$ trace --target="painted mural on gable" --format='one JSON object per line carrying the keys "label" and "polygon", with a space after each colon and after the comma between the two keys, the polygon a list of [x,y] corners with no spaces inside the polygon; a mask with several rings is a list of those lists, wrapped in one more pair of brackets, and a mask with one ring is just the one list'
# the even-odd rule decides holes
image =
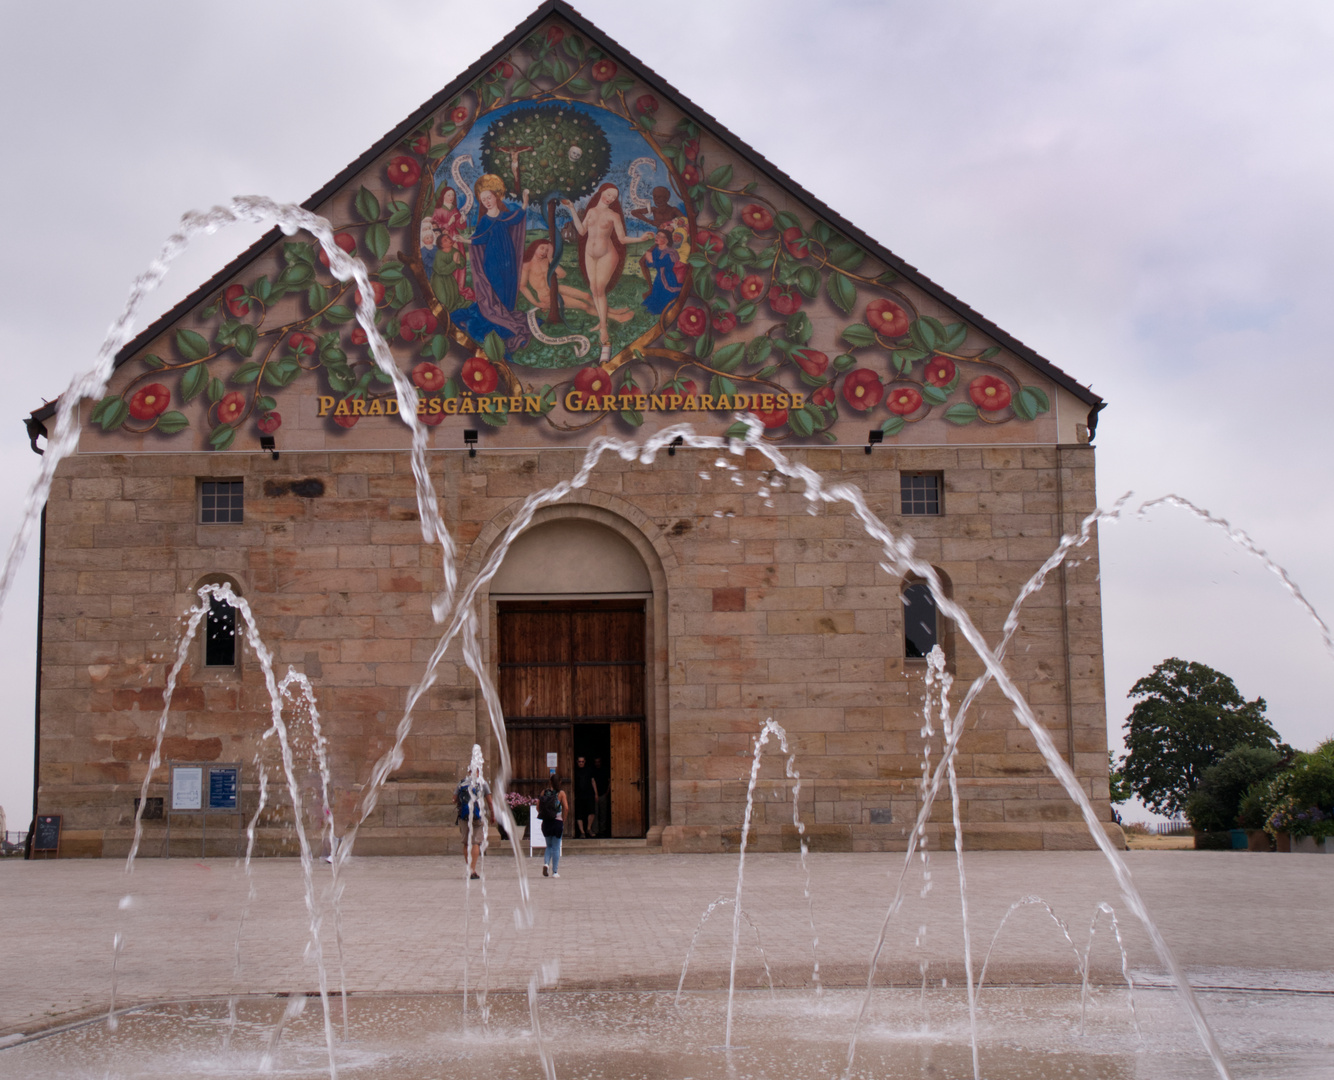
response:
{"label": "painted mural on gable", "polygon": [[[702,433],[736,431],[738,412],[759,415],[768,440],[802,443],[860,443],[876,427],[892,442],[1050,441],[1054,385],[877,261],[639,82],[623,62],[598,51],[568,25],[553,19],[318,209],[335,225],[337,244],[365,261],[373,280],[380,329],[418,390],[418,415],[442,445],[459,445],[458,428],[483,428],[507,445],[576,445],[599,433],[631,433],[688,420]],[[109,395],[89,410],[84,448],[110,449],[137,435],[142,449],[254,449],[261,434],[276,435],[288,450],[401,446],[407,438],[389,380],[374,367],[365,331],[355,322],[356,289],[336,281],[312,237],[284,240],[118,370]]]}

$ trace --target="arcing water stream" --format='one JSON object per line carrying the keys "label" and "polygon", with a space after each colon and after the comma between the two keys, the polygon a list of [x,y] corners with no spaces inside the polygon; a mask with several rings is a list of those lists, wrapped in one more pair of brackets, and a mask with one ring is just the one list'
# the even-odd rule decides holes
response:
{"label": "arcing water stream", "polygon": [[[305,228],[317,238],[339,281],[356,280],[362,299],[356,313],[380,369],[393,381],[401,418],[412,430],[411,461],[424,542],[441,544],[443,588],[432,604],[434,618],[445,627],[420,681],[412,688],[391,749],[376,763],[356,821],[335,846],[332,820],[327,823],[333,857],[335,910],[340,889],[337,874],[350,856],[358,830],[374,808],[386,780],[403,759],[403,743],[411,729],[414,708],[435,681],[439,664],[454,639],[461,636],[464,658],[482,690],[500,759],[495,776],[496,808],[503,820],[519,872],[518,924],[532,926],[532,913],[515,824],[504,796],[511,770],[503,714],[480,650],[475,600],[498,570],[510,546],[541,507],[559,501],[586,484],[604,453],[651,466],[659,450],[679,439],[685,447],[762,454],[775,474],[802,485],[812,513],[821,505],[845,504],[871,540],[882,546],[885,570],[899,576],[911,574],[928,583],[939,611],[952,622],[986,667],[945,729],[945,751],[925,787],[904,868],[871,957],[866,994],[857,1022],[863,1018],[889,923],[901,904],[905,877],[944,777],[948,776],[957,808],[953,763],[968,709],[989,680],[995,682],[1035,741],[1050,770],[1080,810],[1091,835],[1108,860],[1129,907],[1142,922],[1162,963],[1170,970],[1196,1030],[1220,1078],[1229,1073],[1188,982],[1148,912],[1123,860],[1110,842],[1082,788],[1000,662],[1016,628],[1018,609],[1068,554],[1088,541],[1094,523],[1119,519],[1126,499],[1086,519],[1078,534],[1067,536],[1017,597],[998,648],[992,650],[967,613],[947,596],[934,569],[915,555],[911,537],[898,537],[868,508],[859,490],[848,484],[827,485],[813,469],[790,462],[776,447],[763,442],[756,422],[745,441],[698,436],[685,424],[664,429],[641,444],[606,436],[593,439],[575,476],[526,498],[480,572],[460,593],[454,542],[442,518],[426,464],[427,430],[416,418],[416,390],[396,363],[374,321],[373,290],[364,265],[337,247],[328,221],[304,209],[250,196],[203,214],[188,214],[146,273],[136,280],[125,308],[107,335],[93,369],[73,380],[60,399],[56,423],[23,519],[0,571],[0,606],[16,572],[59,463],[78,443],[80,402],[101,397],[112,372],[116,354],[129,339],[138,309],[191,238],[238,221],[275,222],[289,235]],[[333,1033],[320,937],[322,914],[314,892],[310,850],[282,710],[283,698],[248,604],[222,585],[200,590],[241,610],[248,642],[260,659],[273,705],[272,731],[278,738],[294,812],[311,927],[311,950],[318,965],[330,1077],[336,1077]],[[1143,506],[1171,503],[1229,531],[1229,535],[1273,570],[1318,624],[1327,647],[1334,653],[1330,631],[1284,572],[1244,534],[1173,495]],[[206,602],[192,610],[167,685],[156,745],[143,782],[144,795],[161,760],[160,750],[176,679],[185,661],[189,642],[207,610]],[[142,798],[126,873],[132,872],[141,837]],[[554,1078],[554,1065],[540,1044],[538,1049],[548,1076]],[[847,1073],[851,1068],[856,1048],[856,1030],[848,1046]],[[529,988],[536,1032],[536,982]],[[734,929],[739,931],[740,903],[734,911]],[[114,977],[110,1025],[115,1024]],[[124,938],[117,933],[117,956]],[[960,842],[956,810],[956,845]]]}

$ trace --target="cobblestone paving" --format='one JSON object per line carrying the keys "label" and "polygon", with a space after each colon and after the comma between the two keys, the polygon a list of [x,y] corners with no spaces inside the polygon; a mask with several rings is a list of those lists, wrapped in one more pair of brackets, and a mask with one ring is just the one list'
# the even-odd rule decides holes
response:
{"label": "cobblestone paving", "polygon": [[[142,860],[128,879],[119,861],[0,862],[0,918],[5,946],[0,995],[0,1034],[30,1031],[107,1006],[114,932],[126,934],[118,977],[122,1003],[188,996],[313,990],[318,986],[315,965],[305,954],[309,935],[299,862],[273,859],[253,863],[255,894],[241,929],[239,975],[233,959],[249,883],[233,860]],[[512,856],[488,856],[489,984],[494,989],[521,989],[544,962],[558,961],[561,988],[674,988],[698,920],[711,901],[736,891],[736,859],[725,856],[566,854],[560,879],[542,879],[539,860],[525,860],[532,897],[533,929],[516,929],[517,875]],[[1216,982],[1334,987],[1334,926],[1327,917],[1334,861],[1317,856],[1211,852],[1130,852],[1127,860],[1165,937],[1195,977]],[[346,981],[349,991],[453,991],[468,983],[482,979],[482,883],[464,881],[462,858],[356,858],[346,870],[342,917]],[[1151,974],[1162,970],[1099,853],[977,853],[966,856],[975,973],[999,922],[1014,900],[1040,894],[1066,921],[1082,949],[1098,900],[1108,901],[1118,913],[1132,968]],[[821,977],[826,986],[862,986],[903,855],[813,854],[809,858]],[[958,884],[953,855],[932,854],[930,895],[923,899],[921,863],[910,871],[905,906],[890,926],[878,982],[918,984],[924,960],[929,980],[963,981]],[[742,908],[757,927],[776,985],[809,986],[812,975],[812,934],[796,855],[748,855]],[[1030,905],[1012,915],[990,961],[987,982],[1069,982],[1077,979],[1072,949],[1042,910]],[[693,990],[726,986],[731,943],[732,907],[719,906],[699,935],[685,985]],[[1119,978],[1120,957],[1105,921],[1093,944],[1092,969],[1101,982]],[[754,988],[765,980],[754,934],[743,921],[737,985]],[[321,905],[331,990],[339,985],[332,911]],[[324,891],[330,869],[321,863],[316,890]],[[117,904],[127,893],[135,899],[123,913]]]}

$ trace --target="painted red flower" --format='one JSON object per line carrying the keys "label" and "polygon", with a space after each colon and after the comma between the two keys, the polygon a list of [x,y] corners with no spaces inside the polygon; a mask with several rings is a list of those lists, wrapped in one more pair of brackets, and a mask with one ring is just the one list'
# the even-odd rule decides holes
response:
{"label": "painted red flower", "polygon": [[430,141],[429,136],[423,134],[414,139],[411,145],[411,150],[417,154],[424,155],[430,150]]}
{"label": "painted red flower", "polygon": [[743,224],[757,231],[764,231],[773,227],[773,217],[769,210],[757,204],[748,204],[741,210],[741,219]]}
{"label": "painted red flower", "polygon": [[282,420],[281,414],[275,411],[270,411],[257,421],[257,426],[260,432],[267,435],[272,434],[281,426]]}
{"label": "painted red flower", "polygon": [[774,312],[780,315],[790,315],[800,310],[802,303],[801,295],[794,289],[786,288],[776,284],[770,288],[768,295],[769,303]]}
{"label": "painted red flower", "polygon": [[421,176],[421,165],[413,158],[401,155],[394,158],[388,163],[387,172],[389,181],[397,187],[408,187],[416,184]]}
{"label": "painted red flower", "polygon": [[170,392],[164,384],[152,383],[142,388],[133,395],[128,406],[129,415],[137,420],[150,420],[164,412],[170,402]]}
{"label": "painted red flower", "polygon": [[678,320],[678,326],[681,331],[692,337],[697,337],[704,333],[708,324],[707,314],[702,308],[695,306],[689,306],[682,310]]}
{"label": "painted red flower", "polygon": [[844,382],[843,393],[846,402],[853,408],[859,411],[866,411],[878,405],[884,396],[884,387],[876,373],[868,369],[856,369],[848,375]]}
{"label": "painted red flower", "polygon": [[564,38],[564,30],[558,26],[552,26],[547,29],[545,36],[546,44],[553,47],[559,44]]}
{"label": "painted red flower", "polygon": [[239,284],[233,284],[227,288],[224,294],[225,304],[229,313],[234,317],[240,318],[248,314],[250,309],[250,302],[243,285]]}
{"label": "painted red flower", "polygon": [[823,406],[829,406],[835,403],[836,397],[835,386],[832,383],[817,389],[811,394],[811,402],[816,405]]}
{"label": "painted red flower", "polygon": [[651,95],[646,94],[640,96],[635,103],[635,108],[638,113],[643,114],[649,114],[656,113],[659,107],[658,101]]}
{"label": "painted red flower", "polygon": [[434,363],[424,362],[417,365],[411,373],[412,382],[419,388],[429,393],[434,393],[442,388],[446,380],[441,368]]}
{"label": "painted red flower", "polygon": [[897,304],[885,298],[879,298],[868,302],[865,312],[865,321],[875,332],[889,338],[897,338],[906,333],[909,325],[909,319],[904,309]]}
{"label": "painted red flower", "polygon": [[[350,233],[341,232],[334,235],[335,245],[346,253],[351,254],[355,252],[356,244],[354,237]],[[324,267],[330,267],[330,258],[321,245],[319,252],[319,260]]]}
{"label": "painted red flower", "polygon": [[600,396],[613,392],[612,378],[604,369],[598,366],[590,366],[579,371],[575,376],[574,388],[582,394]]}
{"label": "painted red flower", "polygon": [[457,125],[464,123],[468,118],[468,109],[464,106],[460,105],[453,109],[450,115],[451,121]]}
{"label": "painted red flower", "polygon": [[693,162],[697,159],[699,151],[699,138],[692,138],[684,143],[682,149],[683,154],[686,159]]}
{"label": "painted red flower", "polygon": [[896,415],[905,416],[917,411],[923,403],[922,395],[915,387],[901,384],[891,386],[886,404],[890,412]]}
{"label": "painted red flower", "polygon": [[314,354],[317,344],[315,338],[305,333],[295,332],[288,338],[288,345],[298,356],[308,356]]}
{"label": "painted red flower", "polygon": [[461,376],[464,386],[475,394],[483,395],[492,392],[498,384],[498,371],[485,356],[477,355],[465,362],[462,368]]}
{"label": "painted red flower", "polygon": [[443,411],[434,413],[427,412],[417,414],[417,419],[423,426],[432,427],[437,426],[443,422],[445,415]]}
{"label": "painted red flower", "polygon": [[680,384],[679,394],[683,397],[697,396],[698,392],[697,386],[693,380],[687,379],[683,379]]}
{"label": "painted red flower", "polygon": [[739,288],[742,299],[749,301],[756,301],[764,294],[765,288],[764,280],[758,275],[751,274],[746,276],[741,282]]}
{"label": "painted red flower", "polygon": [[818,377],[823,374],[829,363],[828,355],[816,350],[804,348],[792,351],[792,359],[797,365],[810,376]]}
{"label": "painted red flower", "polygon": [[346,429],[354,427],[360,418],[358,415],[349,413],[344,415],[335,415],[333,419],[336,424]]}
{"label": "painted red flower", "polygon": [[615,63],[607,59],[603,59],[594,63],[590,70],[591,77],[596,81],[605,83],[611,79],[616,75],[618,69]]}
{"label": "painted red flower", "polygon": [[788,409],[776,409],[771,411],[752,411],[751,415],[755,415],[766,429],[781,427],[788,422]]}
{"label": "painted red flower", "polygon": [[1011,401],[1011,389],[1005,381],[994,375],[981,375],[969,383],[969,397],[979,409],[986,411],[995,411],[1007,407]]}
{"label": "painted red flower", "polygon": [[245,394],[239,391],[233,391],[223,396],[218,406],[218,418],[220,423],[231,424],[236,422],[244,411],[246,403]]}
{"label": "painted red flower", "polygon": [[931,357],[925,367],[924,375],[927,382],[937,387],[946,387],[956,376],[956,365],[951,358],[936,355]]}
{"label": "painted red flower", "polygon": [[351,331],[350,338],[350,342],[354,345],[364,345],[368,343],[368,336],[365,330],[359,324]]}
{"label": "painted red flower", "polygon": [[682,172],[682,177],[685,183],[689,186],[694,186],[701,182],[702,176],[698,168],[694,164],[686,165]]}
{"label": "painted red flower", "polygon": [[796,258],[806,258],[809,253],[807,241],[800,227],[793,226],[783,231],[782,240],[785,248],[789,254]]}
{"label": "painted red flower", "polygon": [[[380,282],[376,281],[372,283],[374,302],[376,307],[382,305],[385,299],[385,290],[384,285]],[[359,307],[362,299],[362,294],[359,288],[354,290],[354,304]]]}
{"label": "painted red flower", "polygon": [[715,275],[715,281],[718,289],[727,292],[733,291],[739,285],[741,280],[739,276],[730,272],[720,270]]}
{"label": "painted red flower", "polygon": [[719,333],[723,334],[730,333],[736,326],[737,322],[735,314],[729,310],[714,312],[711,321],[713,328]]}
{"label": "painted red flower", "polygon": [[509,63],[504,61],[500,61],[491,69],[491,75],[498,78],[508,79],[513,76],[513,66]]}
{"label": "painted red flower", "polygon": [[714,256],[721,254],[724,246],[722,238],[716,233],[706,229],[700,229],[696,231],[695,240],[696,246],[707,255]]}
{"label": "painted red flower", "polygon": [[427,309],[416,309],[404,315],[400,321],[400,337],[407,342],[416,339],[423,339],[432,335],[437,329],[437,320],[435,315]]}

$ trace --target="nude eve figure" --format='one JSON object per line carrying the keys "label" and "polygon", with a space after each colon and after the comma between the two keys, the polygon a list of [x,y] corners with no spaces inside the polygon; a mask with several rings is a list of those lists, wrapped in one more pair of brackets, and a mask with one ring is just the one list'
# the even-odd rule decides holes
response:
{"label": "nude eve figure", "polygon": [[603,344],[600,360],[610,360],[611,349],[608,325],[608,294],[619,281],[625,263],[627,246],[652,241],[651,236],[631,241],[626,236],[623,210],[619,198],[619,190],[614,184],[604,183],[593,196],[581,219],[569,199],[561,202],[570,214],[578,234],[580,268],[588,282]]}

